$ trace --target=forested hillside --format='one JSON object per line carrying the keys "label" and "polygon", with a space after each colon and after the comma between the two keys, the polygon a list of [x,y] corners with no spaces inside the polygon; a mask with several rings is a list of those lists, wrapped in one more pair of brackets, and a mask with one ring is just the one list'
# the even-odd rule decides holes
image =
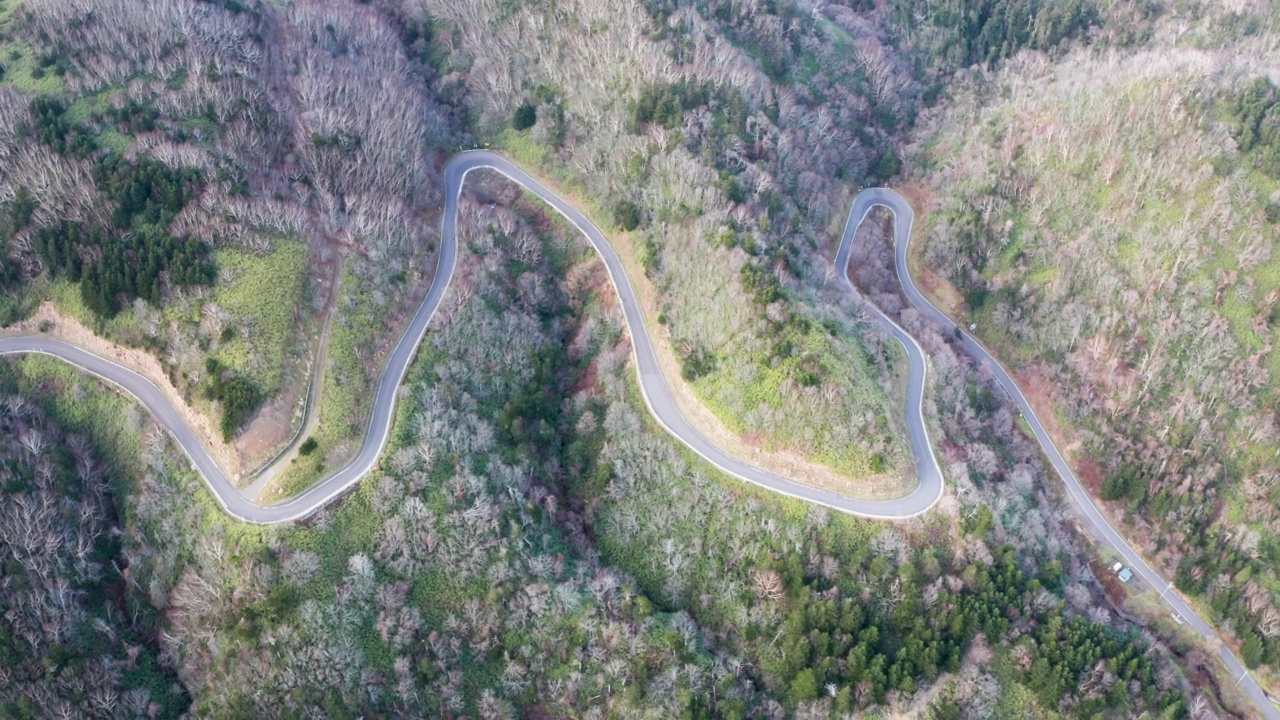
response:
{"label": "forested hillside", "polygon": [[[1136,489],[1152,467],[1131,462],[1102,486],[1121,495],[1184,585],[1252,633],[1251,662],[1274,655],[1261,598],[1271,583],[1263,494],[1215,495],[1208,482],[1244,467],[1239,488],[1263,477],[1270,445],[1231,434],[1267,426],[1267,397],[1215,380],[1245,347],[1264,365],[1267,325],[1258,326],[1269,255],[1226,283],[1191,239],[1220,231],[1227,249],[1270,219],[1276,91],[1212,45],[1226,36],[1268,53],[1262,26],[1120,3],[972,0],[811,5],[798,2],[302,0],[288,3],[176,0],[34,0],[0,6],[0,134],[4,301],[16,318],[44,299],[117,341],[156,353],[177,385],[243,444],[273,412],[290,428],[314,357],[323,358],[319,423],[281,483],[295,491],[348,459],[367,420],[369,381],[431,274],[444,157],[486,142],[549,178],[610,229],[652,302],[653,335],[671,346],[675,373],[742,442],[809,458],[861,491],[914,481],[901,436],[899,352],[827,270],[849,201],[860,185],[913,178],[931,204],[925,257],[961,289],[985,335],[1014,357],[1066,362],[1099,328],[1082,319],[1078,341],[1037,328],[1037,302],[1091,249],[1057,204],[1039,225],[1028,201],[1126,203],[1159,179],[1158,200],[1139,205],[1160,239],[1114,235],[1114,257],[1147,272],[1126,289],[1079,270],[1086,318],[1112,296],[1143,310],[1106,328],[1119,338],[1106,380],[1136,387],[1129,396],[1054,375],[1086,399],[1068,418],[1090,443],[1197,468],[1187,499],[1168,506]],[[44,545],[5,544],[0,593],[4,651],[30,682],[0,685],[16,716],[57,708],[25,687],[75,703],[98,702],[71,681],[85,675],[110,695],[90,711],[121,717],[189,712],[200,717],[1172,718],[1230,716],[1237,700],[1204,648],[1152,633],[1111,600],[1034,441],[957,344],[897,305],[883,222],[865,227],[857,283],[918,337],[931,359],[927,414],[949,491],[935,512],[901,523],[868,522],[772,494],[718,474],[654,424],[636,387],[630,344],[604,270],[579,237],[496,175],[475,172],[461,198],[459,271],[401,391],[393,434],[374,473],[304,523],[259,528],[229,519],[163,432],[127,400],[49,357],[4,361],[0,429],[11,428],[4,513],[47,506]],[[1120,425],[1143,411],[1178,418],[1175,389],[1134,368],[1161,347],[1172,367],[1206,367],[1188,398],[1206,408],[1193,428]],[[1193,207],[1214,220],[1173,233],[1183,189],[1257,208],[1239,216]],[[1148,129],[1204,155],[1182,173],[1160,163],[1162,145],[1120,140]],[[1169,241],[1186,298],[1136,249]],[[1082,119],[1106,98],[1114,103],[1115,144]],[[73,590],[59,607],[32,604],[37,590],[65,575]],[[1107,186],[1087,182],[1099,146],[1117,156]],[[1191,323],[1220,312],[1216,334],[1189,335],[1169,311]],[[1121,49],[1133,43],[1195,43],[1196,52]],[[1225,459],[1205,449],[1215,438],[1232,441]],[[1052,256],[1063,242],[1079,242],[1066,262]],[[31,447],[68,431],[67,447]],[[1177,554],[1208,527],[1202,550]],[[1191,556],[1222,563],[1197,575]],[[1090,96],[1073,67],[1102,90]]]}
{"label": "forested hillside", "polygon": [[0,367],[0,520],[0,685],[0,714],[12,718],[73,717],[131,717],[178,718],[191,701],[155,639],[163,621],[153,606],[127,601],[128,558],[116,532],[118,491],[129,483],[100,462],[87,436],[67,433],[23,395],[10,367]]}
{"label": "forested hillside", "polygon": [[963,310],[1024,378],[1049,388],[1065,442],[1078,444],[1077,463],[1098,493],[1184,593],[1201,600],[1233,635],[1248,666],[1280,664],[1280,518],[1277,509],[1277,353],[1276,301],[1280,294],[1280,259],[1274,253],[1280,196],[1274,14],[1207,12],[1201,17],[1171,15],[1155,25],[1152,40],[1141,50],[1103,53],[1076,51],[1058,59],[1029,55],[956,88],[955,100],[927,119],[912,158],[924,168],[919,178],[931,202],[922,261],[954,284]]}
{"label": "forested hillside", "polygon": [[639,3],[460,3],[415,0],[393,4],[408,22],[430,18],[434,34],[432,58],[444,96],[465,104],[476,136],[490,137],[521,159],[543,166],[591,203],[599,217],[612,217],[652,282],[656,321],[669,333],[682,378],[729,429],[767,447],[790,450],[837,470],[847,492],[902,491],[906,450],[888,420],[894,416],[886,390],[896,349],[840,311],[828,285],[829,244],[840,227],[852,187],[888,181],[899,172],[901,136],[924,103],[933,101],[949,74],[970,64],[997,61],[1027,47],[1051,52],[1102,23],[1101,13],[1089,2],[945,2],[920,9],[918,3],[848,3],[809,8],[804,3],[719,1],[698,4],[651,0]]}
{"label": "forested hillside", "polygon": [[[121,425],[127,403],[47,359],[23,359],[15,370],[23,389],[42,388],[41,406],[92,438],[111,469],[138,482],[120,493],[125,602],[164,618],[158,641],[163,662],[191,692],[192,710],[201,716],[415,714],[487,717],[593,715],[687,717],[883,717],[892,712],[928,717],[1010,717],[1042,708],[1071,717],[1125,717],[1147,711],[1173,717],[1213,702],[1190,688],[1161,648],[1107,611],[1070,535],[1032,484],[1035,456],[1026,440],[1007,447],[1024,469],[1006,486],[958,478],[971,507],[957,525],[943,515],[896,527],[833,514],[731,483],[685,455],[676,442],[651,425],[634,393],[627,344],[599,266],[578,238],[529,210],[512,190],[490,184],[462,208],[466,252],[454,298],[412,375],[387,463],[344,501],[300,527],[254,528],[226,519],[156,428]],[[1008,418],[954,407],[977,441],[995,435]]]}
{"label": "forested hillside", "polygon": [[[471,112],[476,135],[495,138],[519,157],[547,167],[627,235],[654,290],[658,322],[665,324],[684,377],[730,429],[801,452],[854,478],[905,471],[904,445],[883,423],[893,413],[882,384],[889,373],[879,339],[852,330],[848,316],[805,305],[822,292],[817,249],[844,211],[848,182],[887,177],[897,168],[890,131],[905,121],[918,91],[896,54],[872,37],[856,38],[836,24],[785,3],[757,13],[748,5],[716,3],[703,7],[631,3],[519,4],[506,13],[495,3],[405,3],[404,16],[433,18],[442,94],[456,93]],[[533,126],[516,130],[517,110],[533,107]],[[873,81],[866,68],[873,62],[881,75]]]}
{"label": "forested hillside", "polygon": [[0,312],[7,323],[47,301],[112,340],[159,357],[168,380],[200,411],[214,414],[222,441],[231,441],[263,405],[268,408],[231,455],[232,470],[251,470],[291,434],[310,374],[324,363],[325,403],[315,456],[331,463],[343,461],[368,409],[359,403],[404,310],[424,289],[435,227],[427,215],[439,202],[439,147],[454,149],[459,133],[425,81],[424,68],[403,57],[399,29],[374,12],[337,3],[305,3],[262,14],[242,5],[172,1],[6,2],[0,17],[0,52],[6,65],[0,84],[0,145],[7,159],[0,171]]}

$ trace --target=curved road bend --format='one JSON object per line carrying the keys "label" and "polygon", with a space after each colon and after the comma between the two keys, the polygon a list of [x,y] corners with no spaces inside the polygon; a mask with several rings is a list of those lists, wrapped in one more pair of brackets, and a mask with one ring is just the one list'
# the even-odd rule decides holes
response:
{"label": "curved road bend", "polygon": [[[1263,717],[1280,719],[1280,713],[1241,662],[1221,640],[1218,635],[1179,594],[1172,584],[1152,568],[1110,523],[1096,505],[1058,449],[1025,396],[1004,366],[980,343],[967,332],[962,332],[962,344],[982,369],[988,371],[1018,407],[1050,462],[1062,479],[1090,533],[1116,551],[1131,569],[1160,594],[1164,603],[1212,646],[1217,646],[1217,654],[1238,686],[1252,701]],[[898,279],[909,301],[926,317],[941,328],[944,334],[955,333],[956,324],[925,297],[909,273],[908,250],[914,216],[910,206],[898,193],[882,188],[872,188],[859,193],[850,212],[846,235],[859,225],[873,207],[882,206],[895,215],[895,263]],[[843,253],[849,244],[847,236],[840,249]]]}
{"label": "curved road bend", "polygon": [[[446,167],[446,204],[442,218],[441,247],[434,282],[390,354],[377,385],[370,424],[354,460],[287,502],[266,506],[256,504],[238,490],[157,387],[142,376],[118,364],[63,341],[35,336],[0,338],[0,354],[39,353],[57,357],[115,385],[137,398],[175,438],[228,515],[260,525],[303,519],[346,491],[373,469],[389,436],[397,391],[452,278],[457,260],[457,216],[461,189],[469,172],[484,168],[495,170],[541,198],[583,233],[600,256],[619,296],[630,336],[642,394],[651,413],[669,433],[723,472],[782,494],[850,513],[878,519],[902,519],[924,513],[942,496],[942,476],[924,425],[922,406],[927,362],[917,341],[869,302],[868,306],[908,353],[909,373],[905,413],[908,434],[920,479],[917,489],[902,498],[881,501],[859,500],[804,485],[740,461],[709,442],[680,412],[660,367],[635,294],[618,256],[597,226],[569,203],[503,157],[483,150],[456,155]],[[987,367],[1020,407],[1049,458],[1063,478],[1095,535],[1106,540],[1154,587],[1168,587],[1164,580],[1142,560],[1096,509],[1006,370],[978,343],[965,334],[964,346]],[[904,291],[917,308],[946,331],[955,326],[918,291],[906,268],[906,253],[914,217],[904,198],[887,189],[868,189],[857,195],[837,254],[836,268],[848,290],[854,291],[847,277],[848,250],[859,225],[873,206],[884,206],[895,214],[896,266]],[[1257,685],[1227,648],[1221,647],[1220,656],[1264,715],[1280,718]],[[1161,595],[1201,635],[1213,641],[1217,635],[1173,591]]]}
{"label": "curved road bend", "polygon": [[[910,370],[906,420],[921,480],[914,492],[892,500],[862,500],[811,487],[745,463],[712,444],[684,417],[659,366],[650,335],[645,326],[637,295],[625,272],[621,260],[600,229],[579,210],[505,158],[484,150],[455,155],[445,169],[446,203],[442,219],[441,244],[435,280],[388,357],[377,384],[369,427],[353,460],[302,493],[277,505],[259,505],[241,493],[159,389],[144,377],[112,361],[65,342],[45,337],[29,336],[0,339],[0,354],[39,353],[55,356],[117,386],[137,398],[174,437],[226,512],[233,517],[250,523],[267,524],[303,519],[346,491],[374,468],[389,436],[398,388],[450,284],[457,261],[457,220],[460,192],[470,171],[491,168],[519,184],[551,206],[585,235],[604,263],[619,298],[631,340],[642,396],[655,419],[673,436],[722,471],[775,492],[850,513],[878,519],[903,519],[925,512],[942,496],[942,476],[923,425],[922,400],[926,368],[924,352],[912,337],[877,310],[873,310],[908,351]],[[846,231],[838,258],[845,263],[856,226],[852,224]]]}

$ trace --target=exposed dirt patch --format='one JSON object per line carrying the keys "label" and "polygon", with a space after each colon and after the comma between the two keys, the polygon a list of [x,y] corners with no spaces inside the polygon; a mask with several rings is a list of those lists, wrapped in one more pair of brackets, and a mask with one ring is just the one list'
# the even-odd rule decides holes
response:
{"label": "exposed dirt patch", "polygon": [[601,308],[607,315],[621,319],[621,306],[616,292],[610,280],[602,262],[583,263],[574,268],[574,272],[579,272],[579,268],[587,275],[584,279],[585,289],[599,301]]}
{"label": "exposed dirt patch", "polygon": [[1033,364],[1013,372],[1014,379],[1036,412],[1036,414],[1065,457],[1075,466],[1081,449],[1081,443],[1064,432],[1058,422],[1056,414],[1058,387],[1045,376],[1046,368],[1041,364]]}
{"label": "exposed dirt patch", "polygon": [[250,473],[258,473],[244,489],[245,496],[256,500],[279,473],[297,458],[299,445],[314,433],[317,425],[330,333],[330,327],[338,282],[341,272],[341,256],[332,250],[328,240],[317,233],[313,245],[311,278],[316,284],[316,291],[325,298],[324,306],[315,315],[323,320],[317,336],[299,340],[315,347],[305,361],[286,366],[286,376],[281,389],[272,403],[261,411],[239,439],[244,442],[253,442],[258,430],[255,423],[268,423],[263,434],[275,438],[274,443],[260,442],[252,449],[258,453]]}
{"label": "exposed dirt patch", "polygon": [[1091,496],[1100,497],[1101,485],[1104,478],[1104,473],[1100,465],[1091,457],[1081,455],[1074,463],[1077,476],[1081,482],[1086,488]]}
{"label": "exposed dirt patch", "polygon": [[[789,449],[772,447],[764,442],[754,443],[731,430],[702,403],[692,388],[682,377],[680,367],[663,327],[657,321],[656,292],[637,261],[632,237],[628,233],[606,232],[608,239],[619,255],[638,297],[646,326],[657,341],[653,343],[660,367],[683,415],[706,438],[726,452],[754,465],[804,484],[859,498],[876,499],[899,497],[910,491],[915,485],[915,475],[885,475],[856,479],[841,475],[835,469],[820,465]],[[578,208],[591,208],[581,198],[550,178],[539,175],[538,179]],[[611,287],[600,295],[603,302],[617,302]]]}
{"label": "exposed dirt patch", "polygon": [[574,394],[578,393],[591,391],[597,386],[598,378],[598,370],[597,363],[591,362],[587,366],[578,381],[573,388]]}
{"label": "exposed dirt patch", "polygon": [[295,373],[287,373],[286,378],[278,392],[255,416],[234,441],[234,447],[249,468],[256,468],[269,459],[294,437],[298,422],[302,421],[303,396],[308,386],[309,370],[304,370],[298,378]]}
{"label": "exposed dirt patch", "polygon": [[[921,291],[940,309],[949,316],[953,318],[964,318],[966,306],[960,292],[948,281],[931,270],[925,269],[922,260],[917,264],[912,263],[912,275]],[[919,250],[917,245],[913,243],[910,249],[912,257],[918,257]]]}
{"label": "exposed dirt patch", "polygon": [[[117,363],[145,377],[158,387],[190,427],[198,434],[213,457],[232,480],[239,480],[244,470],[239,455],[234,448],[222,441],[220,432],[206,415],[195,410],[173,385],[157,358],[143,350],[121,346],[97,335],[76,320],[57,311],[51,303],[46,302],[30,317],[18,323],[0,329],[0,337],[42,335],[66,341]],[[39,331],[42,326],[47,327],[47,332]]]}
{"label": "exposed dirt patch", "polygon": [[1128,587],[1121,582],[1111,566],[1107,566],[1098,557],[1092,557],[1089,562],[1090,571],[1102,586],[1107,597],[1118,606],[1122,606],[1128,599]]}
{"label": "exposed dirt patch", "polygon": [[911,184],[907,184],[894,189],[908,200],[915,213],[912,238],[909,246],[908,263],[911,273],[922,293],[936,306],[958,322],[964,319],[966,306],[962,294],[944,277],[937,273],[924,262],[923,255],[927,242],[924,236],[928,218],[935,201],[928,188]]}
{"label": "exposed dirt patch", "polygon": [[918,226],[922,226],[921,221],[935,202],[934,195],[929,187],[912,183],[905,183],[893,189],[907,200],[916,214],[916,221]]}

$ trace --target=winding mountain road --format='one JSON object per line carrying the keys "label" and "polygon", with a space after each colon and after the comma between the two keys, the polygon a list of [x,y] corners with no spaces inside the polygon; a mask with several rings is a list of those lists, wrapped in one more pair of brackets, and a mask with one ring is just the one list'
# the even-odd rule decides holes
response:
{"label": "winding mountain road", "polygon": [[[1160,593],[1161,599],[1177,617],[1214,647],[1238,688],[1248,696],[1263,717],[1280,719],[1280,713],[1267,695],[1237,657],[1221,640],[1217,633],[1179,594],[1172,584],[1149,565],[1111,524],[1095,503],[1059,450],[1026,397],[1005,367],[978,341],[962,329],[961,344],[982,369],[992,376],[1019,409],[1046,456],[1063,481],[1089,533],[1116,552],[1136,575]],[[888,189],[872,188],[859,193],[851,210],[841,250],[847,251],[851,234],[874,207],[885,207],[895,215],[895,263],[898,279],[909,302],[926,318],[940,327],[943,334],[954,334],[958,326],[921,292],[909,272],[908,253],[914,214],[910,206],[901,195]],[[837,269],[844,270],[844,261],[837,258]]]}
{"label": "winding mountain road", "polygon": [[[468,173],[480,169],[495,170],[541,198],[583,233],[600,256],[617,292],[631,339],[641,392],[652,415],[671,435],[725,473],[782,494],[849,513],[877,519],[905,519],[928,511],[942,496],[943,480],[923,417],[923,397],[927,372],[927,356],[914,338],[871,303],[866,305],[906,350],[909,368],[905,408],[906,428],[920,482],[910,494],[890,500],[861,500],[805,485],[734,458],[707,440],[681,413],[660,366],[635,291],[616,252],[596,225],[567,201],[502,156],[486,151],[471,151],[454,156],[445,170],[446,196],[437,269],[432,286],[389,355],[377,385],[370,424],[354,460],[304,492],[280,504],[259,505],[240,492],[160,390],[145,377],[110,360],[63,341],[39,336],[0,338],[0,354],[41,353],[56,357],[117,386],[140,401],[177,441],[228,515],[249,523],[268,524],[303,519],[345,492],[374,469],[390,434],[397,392],[421,341],[450,284],[457,262],[457,218],[460,194]],[[1144,581],[1162,590],[1161,597],[1188,625],[1212,643],[1218,643],[1220,657],[1265,718],[1280,718],[1260,687],[1213,631],[1160,575],[1136,553],[1096,507],[1007,371],[981,344],[965,333],[962,341],[966,350],[995,378],[1019,408],[1072,497],[1093,536],[1114,548]],[[855,199],[836,257],[835,270],[847,290],[855,292],[847,273],[850,248],[857,230],[872,208],[882,205],[895,215],[896,271],[906,296],[923,315],[950,333],[956,325],[921,294],[907,270],[907,253],[914,215],[908,203],[894,191],[878,188],[861,191]]]}

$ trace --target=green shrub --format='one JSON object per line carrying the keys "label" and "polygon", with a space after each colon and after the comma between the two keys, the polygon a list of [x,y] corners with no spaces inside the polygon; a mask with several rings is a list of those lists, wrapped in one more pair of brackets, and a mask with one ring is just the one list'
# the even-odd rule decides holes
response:
{"label": "green shrub", "polygon": [[[224,441],[230,441],[234,436],[236,431],[258,410],[265,398],[258,386],[251,379],[230,370],[212,375],[204,393],[206,398],[218,401],[222,406],[222,416],[220,426]],[[209,358],[206,362],[207,369],[211,367],[216,370],[219,366],[214,358]]]}
{"label": "green shrub", "polygon": [[685,380],[694,381],[713,372],[716,367],[716,358],[713,353],[702,347],[697,347],[681,355],[682,368],[681,373]]}
{"label": "green shrub", "polygon": [[1263,646],[1262,642],[1256,634],[1249,633],[1246,640],[1241,647],[1241,658],[1245,665],[1251,669],[1255,668],[1259,665],[1262,658]]}
{"label": "green shrub", "polygon": [[794,702],[802,702],[816,699],[818,695],[818,684],[813,669],[805,669],[798,673],[791,684],[791,697]]}
{"label": "green shrub", "polygon": [[669,129],[678,128],[682,123],[684,111],[694,109],[707,104],[711,97],[710,85],[682,81],[677,83],[667,84],[653,84],[643,88],[632,109],[632,119],[637,128],[649,123],[655,123]]}
{"label": "green shrub", "polygon": [[1234,121],[1233,134],[1241,152],[1253,155],[1254,162],[1264,172],[1273,177],[1280,177],[1280,90],[1265,77],[1260,77],[1236,99],[1230,111]]}
{"label": "green shrub", "polygon": [[615,204],[614,209],[614,214],[615,224],[623,230],[629,232],[636,229],[640,225],[642,218],[642,210],[637,204],[628,200],[622,200]]}
{"label": "green shrub", "polygon": [[536,124],[537,118],[536,108],[530,103],[526,102],[518,107],[514,113],[513,122],[513,128],[518,131],[526,130]]}
{"label": "green shrub", "polygon": [[1101,488],[1101,494],[1104,500],[1113,501],[1128,498],[1137,498],[1145,493],[1146,483],[1140,468],[1135,465],[1126,463],[1121,465],[1103,481]]}

